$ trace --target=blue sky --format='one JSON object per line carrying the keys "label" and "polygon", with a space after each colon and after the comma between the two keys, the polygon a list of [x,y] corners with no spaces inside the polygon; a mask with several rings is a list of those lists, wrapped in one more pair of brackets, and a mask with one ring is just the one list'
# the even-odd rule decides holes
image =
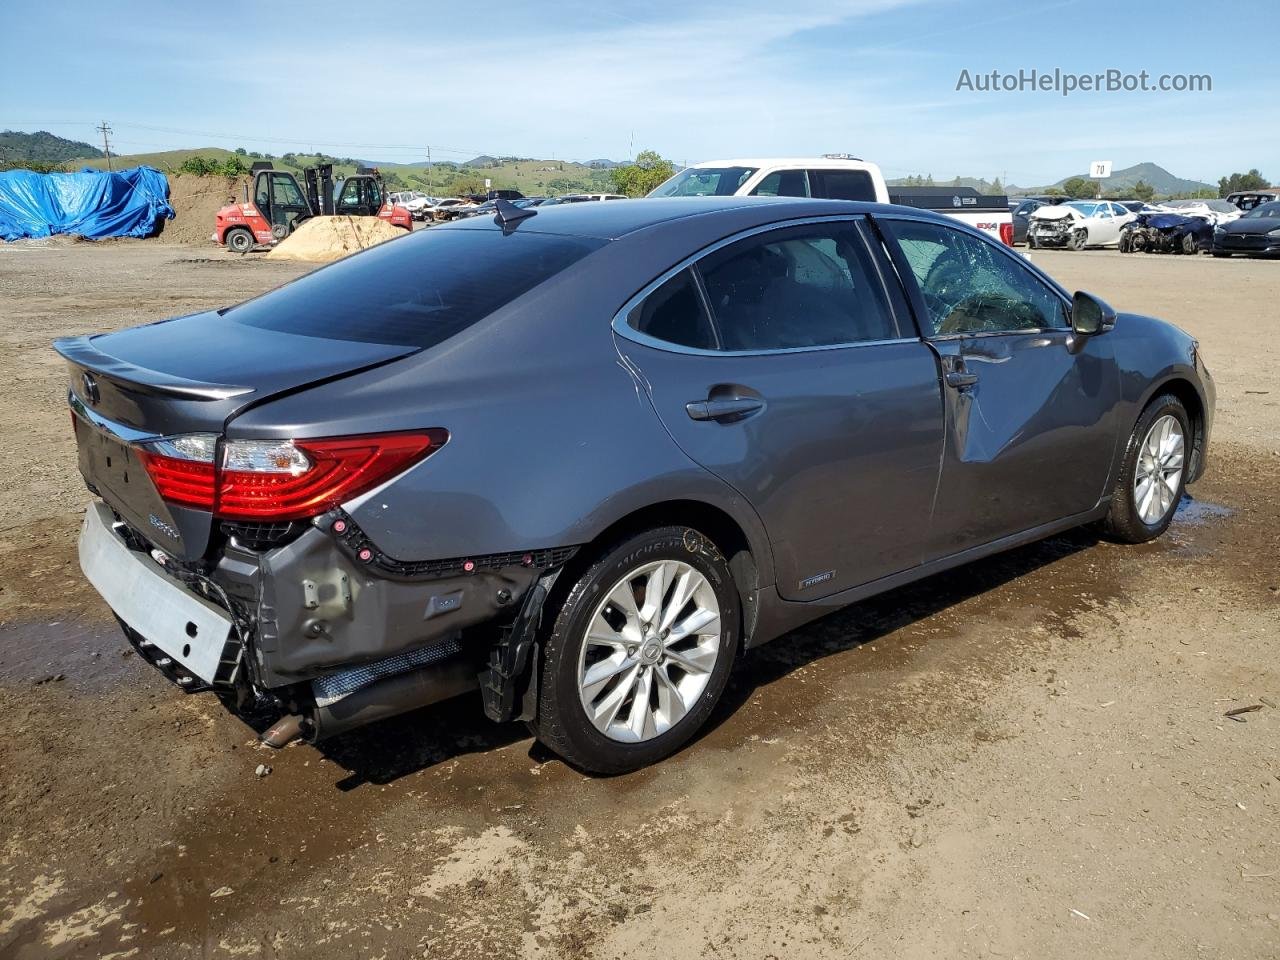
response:
{"label": "blue sky", "polygon": [[[273,151],[311,150],[385,161],[442,160],[465,160],[478,153],[581,159],[625,157],[648,147],[678,161],[845,152],[880,162],[888,175],[998,176],[1023,185],[1050,182],[1103,158],[1121,167],[1151,159],[1179,176],[1207,180],[1254,166],[1280,180],[1280,127],[1273,95],[1275,62],[1268,44],[1251,42],[1249,24],[1275,25],[1274,7],[1260,2],[1164,2],[893,0],[751,0],[732,4],[663,0],[456,3],[129,2],[10,2],[0,38],[0,128],[43,129],[92,143],[99,120],[111,121],[120,153],[210,145]],[[1210,93],[957,93],[959,73],[1033,69],[1089,73],[1106,70],[1212,74]]]}

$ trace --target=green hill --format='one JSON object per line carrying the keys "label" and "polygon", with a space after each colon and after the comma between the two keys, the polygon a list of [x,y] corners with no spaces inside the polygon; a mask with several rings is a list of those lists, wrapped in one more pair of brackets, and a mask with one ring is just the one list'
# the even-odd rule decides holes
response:
{"label": "green hill", "polygon": [[39,167],[61,164],[78,158],[101,157],[103,153],[87,143],[65,139],[44,131],[29,133],[6,130],[0,133],[0,161],[8,165],[30,164]]}
{"label": "green hill", "polygon": [[[276,168],[296,172],[306,167],[325,162],[333,163],[336,175],[348,175],[355,172],[357,164],[377,166],[392,189],[415,189],[438,196],[483,192],[487,178],[493,188],[516,189],[529,196],[581,192],[603,192],[611,189],[610,170],[568,161],[478,157],[464,164],[454,163],[382,164],[311,154],[255,155],[247,152],[238,156],[246,166],[259,159],[269,160]],[[186,159],[199,155],[218,162],[237,155],[236,151],[215,147],[186,149],[116,156],[111,159],[115,168],[145,164],[169,173],[176,173]],[[84,166],[106,170],[106,158],[75,160],[68,168]]]}

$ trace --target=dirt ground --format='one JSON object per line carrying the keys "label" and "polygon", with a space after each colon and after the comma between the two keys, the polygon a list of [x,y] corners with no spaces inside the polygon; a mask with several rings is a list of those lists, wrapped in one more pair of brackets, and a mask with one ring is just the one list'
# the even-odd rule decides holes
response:
{"label": "dirt ground", "polygon": [[[102,604],[81,581],[74,560],[75,531],[86,496],[75,470],[59,364],[47,345],[57,335],[103,330],[235,301],[305,272],[307,266],[151,242],[14,244],[0,250],[0,381],[6,385],[0,448],[0,704],[0,955],[7,957],[291,957],[808,958],[812,957],[1259,958],[1280,956],[1280,501],[1280,340],[1274,332],[1280,263],[1042,251],[1035,258],[1069,286],[1093,290],[1120,308],[1162,315],[1198,335],[1220,390],[1209,472],[1164,539],[1142,547],[1114,547],[1080,530],[856,605],[747,656],[707,734],[673,760],[626,778],[588,779],[535,749],[521,726],[492,726],[466,697],[314,747],[269,752],[208,696],[185,697],[129,653]],[[1238,721],[1223,714],[1258,704]]]}

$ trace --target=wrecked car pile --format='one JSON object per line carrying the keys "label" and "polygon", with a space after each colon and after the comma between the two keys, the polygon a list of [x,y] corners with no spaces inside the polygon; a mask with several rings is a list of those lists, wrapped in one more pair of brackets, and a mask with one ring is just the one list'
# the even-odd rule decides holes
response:
{"label": "wrecked car pile", "polygon": [[1122,227],[1118,247],[1121,252],[1185,253],[1192,254],[1209,249],[1212,243],[1214,226],[1205,216],[1185,216],[1175,213],[1155,212],[1138,214],[1136,218]]}

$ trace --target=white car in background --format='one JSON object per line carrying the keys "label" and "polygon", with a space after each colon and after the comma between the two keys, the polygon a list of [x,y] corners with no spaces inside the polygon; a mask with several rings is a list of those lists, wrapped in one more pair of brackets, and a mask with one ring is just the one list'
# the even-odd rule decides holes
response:
{"label": "white car in background", "polygon": [[436,203],[436,199],[418,191],[403,191],[389,195],[393,204],[408,210],[412,217],[417,220],[425,219],[427,208]]}
{"label": "white car in background", "polygon": [[1031,213],[1027,234],[1029,247],[1068,247],[1077,250],[1087,247],[1118,247],[1121,228],[1136,219],[1136,215],[1122,204],[1114,201],[1078,201],[1043,206]]}
{"label": "white car in background", "polygon": [[443,220],[455,219],[467,213],[477,205],[473,201],[463,198],[444,198],[424,208],[426,219]]}
{"label": "white car in background", "polygon": [[710,196],[784,196],[899,204],[932,210],[966,223],[1009,247],[1013,246],[1013,218],[1005,195],[982,196],[973,188],[955,188],[888,186],[878,165],[846,154],[829,154],[817,157],[737,159],[701,162],[683,169],[650,192],[647,197]]}

